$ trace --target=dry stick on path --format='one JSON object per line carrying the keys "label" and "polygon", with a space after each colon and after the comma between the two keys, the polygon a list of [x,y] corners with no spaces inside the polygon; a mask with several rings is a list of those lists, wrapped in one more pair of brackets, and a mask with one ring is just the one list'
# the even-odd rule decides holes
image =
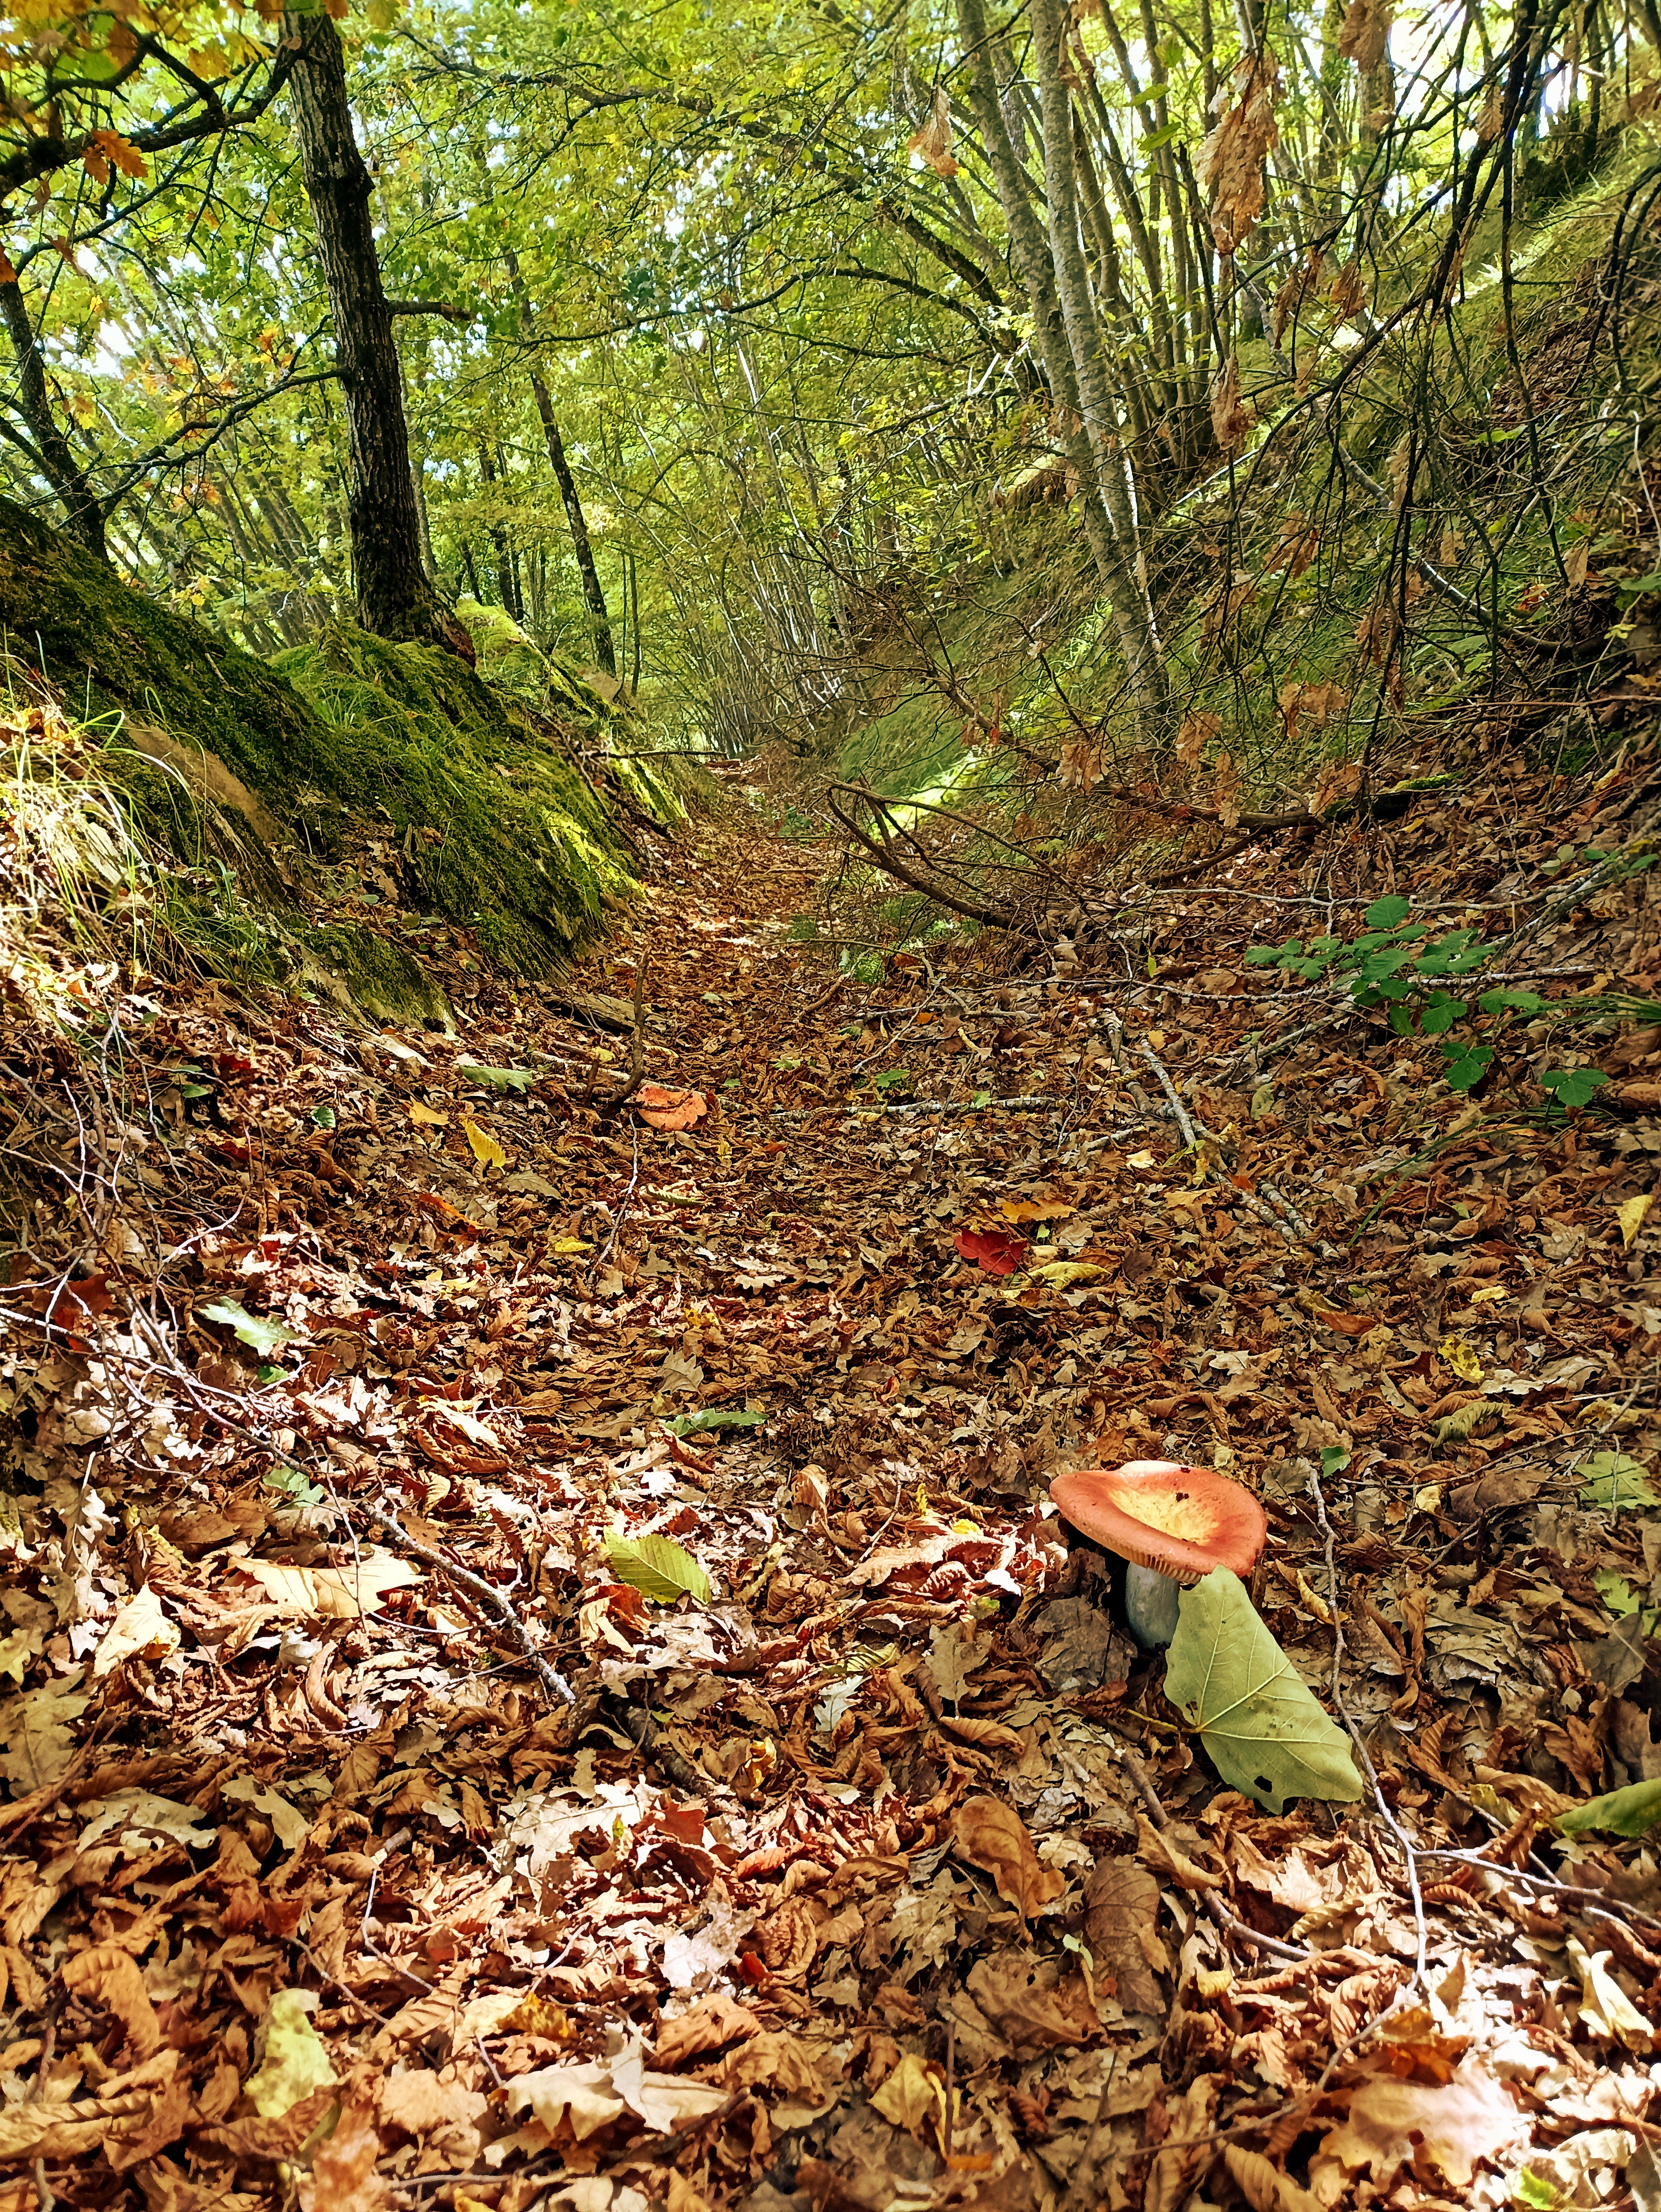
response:
{"label": "dry stick on path", "polygon": [[[843,827],[888,875],[940,906],[986,927],[1019,936],[1036,938],[1038,933],[1028,924],[951,895],[895,858],[888,843],[873,838],[838,806],[835,796],[827,796],[827,807]],[[875,794],[861,790],[855,794],[881,811],[885,803]]]}
{"label": "dry stick on path", "polygon": [[1104,2148],[1103,2138],[1109,2124],[1111,2092],[1117,2069],[1119,2053],[1116,2048],[1111,2056],[1088,2137],[1075,2165],[1060,2212],[1080,2212],[1097,2201],[1095,2181]]}
{"label": "dry stick on path", "polygon": [[[1311,1237],[1307,1224],[1269,1186],[1265,1185],[1275,1204],[1272,1206],[1251,1191],[1241,1189],[1229,1179],[1225,1179],[1232,1203],[1242,1204],[1290,1243]],[[1162,1087],[1170,1111],[1188,1150],[1199,1151],[1199,1138],[1171,1078],[1146,1038],[1139,1040],[1139,1048]],[[1216,1179],[1218,1172],[1212,1160],[1204,1160],[1208,1177]],[[1323,1256],[1330,1256],[1329,1247],[1320,1246]]]}
{"label": "dry stick on path", "polygon": [[[1316,1954],[1306,1948],[1291,1944],[1254,1929],[1220,1904],[1211,1891],[1202,1892],[1199,1901],[1224,1938],[1231,1936],[1271,1955],[1297,1964],[1307,1963]],[[1151,1822],[1162,1832],[1171,1828],[1170,1818],[1159,1798],[1147,1769],[1135,1751],[1115,1740],[1113,1747],[1147,1808]]]}
{"label": "dry stick on path", "polygon": [[568,1682],[549,1664],[504,1595],[490,1583],[435,1548],[420,1541],[405,1530],[390,1508],[383,1505],[375,1510],[375,1516],[392,1541],[409,1555],[444,1573],[485,1607],[514,1638],[549,1695],[569,1705],[575,1701]]}
{"label": "dry stick on path", "polygon": [[630,1073],[624,1086],[602,1110],[608,1115],[615,1113],[640,1087],[645,1074],[644,1038],[644,994],[649,963],[649,954],[643,952],[637,964],[632,998],[633,1014]]}

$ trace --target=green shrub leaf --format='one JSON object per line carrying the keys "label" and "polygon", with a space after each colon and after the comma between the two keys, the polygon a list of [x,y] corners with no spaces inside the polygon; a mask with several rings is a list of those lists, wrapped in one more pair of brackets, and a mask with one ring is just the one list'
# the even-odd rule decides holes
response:
{"label": "green shrub leaf", "polygon": [[1277,1814],[1293,1796],[1354,1802],[1363,1790],[1346,1735],[1322,1709],[1261,1620],[1238,1577],[1219,1568],[1180,1596],[1178,1628],[1170,1648],[1165,1694],[1183,1711],[1223,1778]]}
{"label": "green shrub leaf", "polygon": [[526,1092],[538,1079],[538,1071],[532,1069],[492,1067],[478,1064],[464,1062],[458,1065],[456,1073],[464,1081],[471,1084],[488,1085],[502,1091]]}
{"label": "green shrub leaf", "polygon": [[752,1408],[711,1407],[678,1416],[666,1425],[678,1437],[684,1437],[721,1428],[753,1428],[762,1426],[767,1417],[764,1410]]}
{"label": "green shrub leaf", "polygon": [[1559,1105],[1572,1109],[1585,1106],[1598,1089],[1610,1079],[1601,1071],[1585,1067],[1573,1070],[1555,1069],[1543,1072],[1539,1079],[1542,1087],[1554,1095]]}
{"label": "green shrub leaf", "polygon": [[1410,900],[1402,896],[1388,896],[1377,900],[1366,908],[1363,919],[1370,930],[1390,930],[1408,918],[1410,909]]}

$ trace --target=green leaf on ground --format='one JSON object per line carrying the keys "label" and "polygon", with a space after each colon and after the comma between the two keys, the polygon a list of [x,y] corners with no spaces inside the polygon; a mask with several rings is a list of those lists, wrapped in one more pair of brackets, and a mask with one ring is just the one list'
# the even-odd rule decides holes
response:
{"label": "green leaf on ground", "polygon": [[1661,1778],[1640,1783],[1598,1797],[1560,1815],[1553,1825],[1558,1832],[1569,1835],[1593,1829],[1626,1838],[1640,1837],[1661,1820]]}
{"label": "green leaf on ground", "polygon": [[295,1333],[274,1320],[249,1314],[239,1302],[226,1297],[198,1310],[201,1318],[232,1328],[237,1338],[267,1359],[284,1343],[295,1340]]}
{"label": "green leaf on ground", "polygon": [[1238,1577],[1220,1568],[1180,1595],[1178,1627],[1168,1655],[1165,1695],[1185,1715],[1223,1778],[1278,1814],[1293,1796],[1348,1802],[1360,1799],[1363,1790],[1344,1732],[1326,1715],[1261,1620]]}
{"label": "green leaf on ground", "polygon": [[456,1070],[457,1075],[465,1082],[475,1085],[485,1085],[504,1092],[510,1091],[526,1092],[538,1079],[538,1070],[515,1068],[500,1068],[470,1063],[459,1063]]}
{"label": "green leaf on ground", "polygon": [[1638,1460],[1620,1452],[1606,1451],[1594,1455],[1583,1462],[1579,1469],[1582,1483],[1580,1503],[1585,1505],[1615,1512],[1661,1505],[1661,1499],[1652,1486],[1646,1468]]}
{"label": "green leaf on ground", "polygon": [[1583,1108],[1609,1079],[1603,1072],[1582,1066],[1573,1070],[1555,1069],[1545,1071],[1539,1079],[1542,1087],[1552,1094],[1559,1105],[1569,1109]]}
{"label": "green leaf on ground", "polygon": [[713,1407],[675,1417],[666,1425],[675,1436],[684,1437],[721,1428],[755,1428],[764,1425],[767,1417],[764,1410],[749,1408]]}
{"label": "green leaf on ground", "polygon": [[657,1603],[668,1604],[688,1594],[699,1607],[709,1604],[713,1590],[707,1573],[682,1547],[661,1535],[649,1534],[632,1538],[619,1529],[607,1528],[605,1542],[611,1567],[618,1580]]}

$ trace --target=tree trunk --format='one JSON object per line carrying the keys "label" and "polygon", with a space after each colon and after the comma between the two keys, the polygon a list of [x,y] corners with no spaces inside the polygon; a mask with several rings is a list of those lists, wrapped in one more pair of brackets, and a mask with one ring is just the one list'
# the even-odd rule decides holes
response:
{"label": "tree trunk", "polygon": [[37,336],[19,283],[14,276],[0,285],[0,306],[18,363],[21,410],[34,439],[41,466],[64,509],[66,532],[100,560],[107,561],[103,509],[54,415]]}
{"label": "tree trunk", "polygon": [[531,372],[532,388],[544,430],[549,461],[560,489],[569,525],[586,605],[589,610],[597,659],[605,672],[615,678],[618,672],[608,609],[598,574],[578,490],[568,459],[546,385],[535,369]]}
{"label": "tree trunk", "polygon": [[[522,625],[523,608],[518,588],[517,574],[508,536],[500,520],[487,519],[486,528],[495,553],[500,602],[505,612]],[[490,497],[498,483],[498,473],[487,441],[482,438],[478,441],[482,489],[486,505],[493,504]]]}
{"label": "tree trunk", "polygon": [[299,52],[289,82],[291,104],[335,330],[337,362],[349,421],[349,518],[359,618],[366,629],[389,640],[437,645],[472,664],[472,640],[436,595],[424,572],[399,366],[373,232],[370,178],[356,141],[347,93],[343,50],[333,21],[323,12],[283,15],[283,35]]}
{"label": "tree trunk", "polygon": [[630,681],[630,693],[637,696],[640,684],[642,653],[642,635],[639,595],[636,556],[631,550],[626,556],[632,633],[632,665]]}
{"label": "tree trunk", "polygon": [[[970,98],[1030,304],[1063,449],[1079,477],[1085,528],[1099,575],[1110,598],[1113,617],[1132,687],[1141,735],[1152,744],[1163,743],[1167,694],[1146,593],[1135,571],[1136,544],[1116,428],[1103,422],[1104,380],[1099,356],[1081,330],[1077,343],[1059,283],[1063,257],[1039,222],[1029,198],[998,100],[982,0],[957,0],[960,34],[970,69]],[[1077,234],[1078,201],[1072,170],[1071,108],[1052,134],[1050,84],[1058,74],[1054,54],[1046,68],[1040,66],[1047,193],[1050,191],[1051,135],[1058,135],[1065,151],[1066,210],[1050,203],[1053,232],[1072,224],[1072,251],[1087,299],[1087,281]],[[1093,365],[1093,406],[1080,400],[1081,378]],[[1047,9],[1043,27],[1035,22],[1035,50],[1052,28]]]}

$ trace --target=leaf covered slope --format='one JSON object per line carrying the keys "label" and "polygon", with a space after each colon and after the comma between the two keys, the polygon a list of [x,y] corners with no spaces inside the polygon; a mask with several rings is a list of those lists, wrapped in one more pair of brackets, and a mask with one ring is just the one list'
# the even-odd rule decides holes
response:
{"label": "leaf covered slope", "polygon": [[[1304,859],[1263,853],[1234,897],[1162,896],[1154,968],[1031,975],[989,933],[857,977],[789,933],[824,858],[737,811],[693,848],[660,848],[639,908],[580,978],[615,1001],[645,978],[640,1090],[619,1103],[631,1049],[479,962],[472,929],[435,925],[423,941],[465,1028],[340,1031],[317,1010],[199,985],[135,994],[66,939],[51,954],[67,1027],[14,1029],[12,1176],[77,1171],[114,1201],[95,1236],[43,1209],[12,1267],[0,1883],[17,2099],[0,2118],[20,2208],[40,2172],[60,2201],[391,2204],[411,2193],[773,2211],[963,2202],[1357,2207],[1622,2202],[1645,2188],[1657,2034],[1646,1820],[1655,1778],[1656,1237],[1658,1025],[1607,1024],[1608,1103],[1569,1111],[1528,1090],[1524,1054],[1479,1103],[1441,1085],[1439,1042],[1244,962],[1257,917],[1364,913],[1387,872],[1467,908],[1490,836],[1530,912],[1548,911],[1559,847],[1641,836],[1654,769],[1636,752],[1613,777],[1469,770],[1384,834],[1353,823]],[[1127,1639],[1110,1560],[1066,1539],[1045,1502],[1059,1468],[1155,1454],[1222,1465],[1263,1498],[1271,1537],[1254,1586],[1201,1585],[1167,1664]],[[1642,874],[1606,910],[1575,906],[1552,957],[1646,988],[1658,913]],[[1277,1747],[1227,1740],[1259,1674],[1296,1710]],[[80,1121],[26,1117],[70,1064]],[[1358,1800],[1332,1749],[1353,1723],[1371,1759]],[[63,1053],[113,1017],[125,1055]],[[116,1101],[144,1145],[100,1152]],[[702,1106],[660,1127],[647,1090]]]}

